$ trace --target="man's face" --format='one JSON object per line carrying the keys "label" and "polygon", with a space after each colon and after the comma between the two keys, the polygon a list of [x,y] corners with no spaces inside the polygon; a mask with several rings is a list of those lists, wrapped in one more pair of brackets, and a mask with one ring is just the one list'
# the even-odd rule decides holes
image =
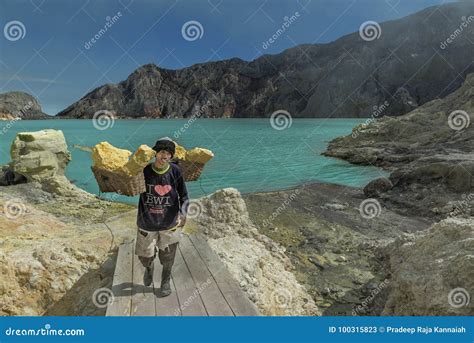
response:
{"label": "man's face", "polygon": [[167,161],[168,163],[171,158],[171,153],[165,150],[162,150],[157,153],[156,154],[156,163],[159,165],[165,164]]}

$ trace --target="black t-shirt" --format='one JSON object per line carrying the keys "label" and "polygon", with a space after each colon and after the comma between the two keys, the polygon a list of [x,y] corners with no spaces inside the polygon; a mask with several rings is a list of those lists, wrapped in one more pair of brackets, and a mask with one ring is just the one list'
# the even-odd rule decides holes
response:
{"label": "black t-shirt", "polygon": [[137,226],[143,230],[152,231],[159,231],[171,228],[177,224],[178,214],[180,213],[186,216],[188,204],[188,195],[185,183],[180,167],[174,163],[170,163],[169,169],[164,173],[160,174],[153,170],[151,163],[144,168],[144,172],[146,191],[140,194],[137,219]]}

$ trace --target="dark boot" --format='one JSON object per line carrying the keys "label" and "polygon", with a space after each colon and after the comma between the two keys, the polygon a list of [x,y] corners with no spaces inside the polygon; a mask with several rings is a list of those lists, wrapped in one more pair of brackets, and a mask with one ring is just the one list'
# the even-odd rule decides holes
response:
{"label": "dark boot", "polygon": [[161,283],[160,292],[161,297],[165,297],[171,294],[170,280],[171,278],[171,267],[167,267],[163,267]]}
{"label": "dark boot", "polygon": [[159,258],[160,262],[163,266],[161,282],[160,293],[161,297],[167,296],[171,294],[171,289],[170,285],[171,273],[172,266],[173,266],[178,243],[175,243],[168,246],[166,250],[159,250]]}
{"label": "dark boot", "polygon": [[145,268],[144,276],[143,278],[143,282],[145,286],[150,286],[153,281],[154,262],[155,261],[151,261]]}

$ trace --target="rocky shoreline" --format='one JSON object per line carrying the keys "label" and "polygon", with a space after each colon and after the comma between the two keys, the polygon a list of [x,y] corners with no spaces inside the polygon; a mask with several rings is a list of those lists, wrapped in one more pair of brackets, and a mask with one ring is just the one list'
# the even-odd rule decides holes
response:
{"label": "rocky shoreline", "polygon": [[388,179],[376,180],[366,186],[365,191],[366,195],[376,197],[386,203],[391,203],[413,213],[421,213],[425,216],[434,217],[439,220],[451,215],[463,215],[468,217],[473,215],[474,194],[474,109],[473,96],[474,74],[469,74],[461,88],[444,98],[432,101],[405,115],[395,118],[388,117],[372,118],[367,125],[362,124],[354,128],[351,135],[337,138],[330,142],[324,155],[343,159],[355,164],[374,165],[389,170],[391,174]]}
{"label": "rocky shoreline", "polygon": [[[472,252],[474,235],[474,218],[452,218],[436,223],[434,218],[427,218],[419,215],[406,215],[392,206],[380,205],[376,212],[364,213],[364,202],[367,198],[362,189],[331,184],[311,183],[296,188],[279,191],[244,195],[251,219],[263,234],[286,248],[285,252],[294,266],[297,280],[306,287],[320,309],[323,315],[447,315],[474,314],[474,307],[454,308],[448,302],[448,295],[451,290],[461,286],[472,294],[474,285]],[[429,298],[426,294],[426,287],[432,287]],[[283,207],[281,214],[275,215]]]}
{"label": "rocky shoreline", "polygon": [[[392,172],[389,177],[375,180],[366,185],[363,191],[365,197],[406,217],[420,216],[435,222],[430,228],[410,235],[401,235],[390,245],[383,249],[387,263],[386,267],[391,273],[393,291],[388,294],[383,314],[400,315],[421,315],[474,314],[470,298],[474,291],[474,244],[474,126],[474,107],[473,96],[474,74],[469,74],[461,87],[443,99],[433,100],[411,112],[396,118],[371,118],[367,123],[354,128],[351,135],[337,138],[330,142],[325,155],[339,158],[358,164],[379,166]],[[457,292],[462,292],[458,299],[464,300],[464,306],[456,306],[451,296]],[[451,300],[450,307],[446,307],[446,298]]]}

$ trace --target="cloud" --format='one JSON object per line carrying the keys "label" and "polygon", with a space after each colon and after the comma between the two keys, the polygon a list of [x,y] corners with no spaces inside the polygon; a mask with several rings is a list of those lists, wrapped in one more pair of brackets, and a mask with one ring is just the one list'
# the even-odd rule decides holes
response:
{"label": "cloud", "polygon": [[0,76],[0,80],[12,81],[15,80],[26,82],[36,82],[40,83],[57,84],[66,84],[66,82],[59,81],[51,79],[43,78],[39,78],[27,76],[23,76],[13,75],[11,76]]}

